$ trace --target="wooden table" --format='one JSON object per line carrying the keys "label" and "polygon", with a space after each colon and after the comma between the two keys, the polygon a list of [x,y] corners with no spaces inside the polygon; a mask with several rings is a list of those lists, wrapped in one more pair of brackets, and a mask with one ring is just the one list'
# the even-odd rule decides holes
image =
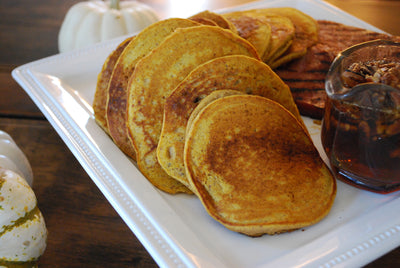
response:
{"label": "wooden table", "polygon": [[[47,249],[40,260],[40,267],[157,267],[156,263],[121,219],[97,188],[57,134],[26,94],[11,77],[10,72],[19,65],[58,53],[57,35],[64,16],[69,8],[79,1],[73,0],[45,0],[37,1],[15,0],[1,0],[0,8],[0,128],[10,134],[27,156],[32,166],[35,179],[33,188],[37,196],[39,206],[45,218],[49,232]],[[400,1],[329,0],[331,3],[356,16],[392,34],[400,35]],[[161,16],[187,16],[205,9],[211,10],[249,2],[245,0],[224,0],[204,1],[197,5],[195,1],[150,0],[144,1],[157,10]],[[400,247],[366,266],[370,267],[400,267]]]}

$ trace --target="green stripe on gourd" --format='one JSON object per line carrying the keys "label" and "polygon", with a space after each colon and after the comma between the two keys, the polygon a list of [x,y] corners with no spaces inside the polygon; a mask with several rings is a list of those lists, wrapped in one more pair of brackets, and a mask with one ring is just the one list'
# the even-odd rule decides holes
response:
{"label": "green stripe on gourd", "polygon": [[0,260],[0,268],[2,268],[2,266],[9,268],[31,268],[38,267],[36,261],[19,262],[15,262],[5,261]]}
{"label": "green stripe on gourd", "polygon": [[0,267],[35,267],[35,262],[43,253],[46,247],[47,231],[43,216],[38,207],[36,197],[33,191],[24,179],[19,175],[12,171],[0,168],[0,261]]}
{"label": "green stripe on gourd", "polygon": [[10,231],[19,226],[27,222],[28,221],[32,221],[36,218],[38,218],[40,213],[41,213],[37,206],[35,206],[34,209],[33,209],[25,214],[26,215],[22,217],[17,219],[12,225],[2,226],[3,231],[0,232],[0,237],[3,236],[4,233]]}

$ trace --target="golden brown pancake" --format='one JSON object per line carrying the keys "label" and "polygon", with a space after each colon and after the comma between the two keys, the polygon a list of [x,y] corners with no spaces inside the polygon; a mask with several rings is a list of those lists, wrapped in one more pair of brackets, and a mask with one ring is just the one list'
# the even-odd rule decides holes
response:
{"label": "golden brown pancake", "polygon": [[190,19],[206,25],[213,25],[208,22],[210,21],[214,22],[214,24],[224,29],[226,29],[230,30],[235,33],[237,33],[237,29],[235,27],[231,22],[221,15],[207,10],[206,10],[189,17],[189,19]]}
{"label": "golden brown pancake", "polygon": [[249,41],[256,49],[260,56],[264,55],[270,48],[271,36],[271,28],[270,24],[263,21],[255,17],[245,15],[241,15],[237,17],[228,17],[229,21],[231,21],[238,31],[238,34],[243,38]]}
{"label": "golden brown pancake", "polygon": [[285,53],[281,56],[273,61],[266,62],[271,66],[272,70],[294,59],[302,56],[306,53],[308,48],[315,44],[318,40],[318,25],[316,21],[310,16],[302,12],[297,9],[288,7],[283,7],[281,8],[276,8],[258,9],[257,12],[263,13],[274,14],[286,17],[292,21],[295,28],[295,35],[293,41],[291,45]]}
{"label": "golden brown pancake", "polygon": [[157,150],[158,161],[165,171],[171,176],[187,185],[183,157],[184,144],[187,122],[194,108],[198,105],[199,101],[212,92],[219,89],[228,89],[237,90],[248,94],[252,94],[267,97],[279,102],[294,114],[298,120],[302,120],[293,99],[289,88],[270,68],[270,67],[261,61],[250,57],[239,55],[233,55],[214,59],[199,66],[190,73],[174,90],[165,101],[163,124]]}
{"label": "golden brown pancake", "polygon": [[271,59],[275,59],[279,57],[291,46],[294,36],[295,32],[295,28],[292,22],[289,18],[277,15],[265,15],[265,19],[271,26],[271,49],[266,53],[262,57],[263,61],[266,62]]}
{"label": "golden brown pancake", "polygon": [[250,16],[259,18],[259,15],[263,15],[267,16],[276,15],[280,16],[285,17],[291,20],[294,26],[295,30],[294,36],[291,45],[286,50],[284,54],[277,58],[267,60],[267,64],[269,64],[272,69],[278,68],[277,67],[302,56],[307,52],[307,49],[318,41],[318,26],[317,21],[313,19],[313,18],[297,9],[289,7],[279,7],[275,8],[256,9],[244,11],[234,12],[231,14],[226,14],[223,16],[232,16],[236,15],[241,12]]}
{"label": "golden brown pancake", "polygon": [[214,26],[218,26],[217,23],[210,19],[206,18],[193,18],[192,20],[204,25]]}
{"label": "golden brown pancake", "polygon": [[212,102],[203,109],[194,120],[189,132],[185,147],[185,165],[189,182],[209,214],[228,229],[251,236],[259,236],[263,234],[273,234],[293,230],[314,224],[326,216],[330,210],[336,194],[336,182],[330,171],[320,157],[312,141],[296,118],[282,106],[271,100],[259,96],[245,95],[238,95],[221,98]]}
{"label": "golden brown pancake", "polygon": [[259,59],[256,51],[250,43],[228,30],[213,26],[197,26],[199,27],[180,28],[166,38],[161,44],[145,57],[138,62],[129,83],[128,112],[127,123],[131,139],[136,149],[138,166],[141,172],[156,186],[160,189],[170,193],[185,192],[189,191],[184,185],[169,176],[158,163],[156,151],[161,131],[163,116],[163,111],[165,100],[177,85],[194,69],[201,64],[212,59],[223,56],[241,54]]}
{"label": "golden brown pancake", "polygon": [[[242,95],[247,94],[241,91],[228,89],[219,89],[221,90],[216,90],[211,92],[210,94],[203,98],[193,110],[190,115],[189,120],[188,118],[186,129],[186,134],[188,131],[191,127],[193,121],[203,108],[209,104],[213,101],[223,97],[235,95]],[[186,140],[186,135],[185,138]],[[183,156],[182,159],[183,161]]]}
{"label": "golden brown pancake", "polygon": [[[294,26],[292,22],[289,18],[274,14],[270,14],[266,12],[262,13],[251,10],[245,10],[243,11],[239,11],[223,14],[223,16],[234,23],[238,29],[246,29],[246,27],[252,28],[256,27],[251,25],[251,20],[248,19],[249,17],[257,20],[269,25],[271,29],[270,40],[268,48],[264,52],[261,56],[262,60],[265,62],[272,58],[277,58],[285,52],[291,44],[294,36],[295,30]],[[257,39],[257,36],[253,36],[253,39]],[[258,42],[262,42],[260,39]]]}
{"label": "golden brown pancake", "polygon": [[127,89],[128,81],[134,69],[137,62],[146,55],[154,48],[158,46],[165,38],[177,28],[191,27],[201,25],[188,19],[173,18],[157,22],[147,27],[139,33],[135,39],[130,42],[121,54],[114,68],[109,84],[107,106],[107,121],[109,132],[115,143],[122,151],[132,158],[136,159],[136,153],[134,148],[129,139],[126,126],[126,107]]}
{"label": "golden brown pancake", "polygon": [[96,90],[94,96],[93,107],[95,119],[98,124],[103,128],[103,130],[109,133],[107,125],[106,116],[106,107],[108,91],[108,85],[115,65],[119,57],[123,50],[134,37],[129,37],[119,44],[115,50],[110,53],[103,64],[102,69],[97,78]]}

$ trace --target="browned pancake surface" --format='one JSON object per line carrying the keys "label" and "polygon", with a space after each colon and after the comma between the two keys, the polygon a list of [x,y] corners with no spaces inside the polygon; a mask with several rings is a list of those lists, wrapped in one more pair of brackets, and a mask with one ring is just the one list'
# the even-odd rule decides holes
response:
{"label": "browned pancake surface", "polygon": [[190,19],[206,25],[212,25],[221,27],[221,28],[230,30],[234,33],[237,33],[237,29],[235,27],[231,22],[221,15],[207,10],[200,12],[188,18]]}
{"label": "browned pancake surface", "polygon": [[238,55],[216,58],[199,66],[190,73],[174,90],[167,98],[164,107],[164,114],[162,130],[157,150],[158,161],[166,172],[170,175],[183,183],[187,183],[183,161],[183,152],[186,129],[187,122],[194,108],[198,105],[199,101],[212,92],[219,89],[231,89],[240,91],[247,94],[251,94],[263,96],[277,101],[285,107],[301,121],[302,120],[292,97],[289,89],[275,73],[271,70],[269,66],[259,60],[246,56]]}
{"label": "browned pancake surface", "polygon": [[114,67],[120,55],[124,49],[132,39],[134,37],[130,37],[125,40],[119,44],[115,50],[109,55],[104,63],[101,71],[98,76],[97,81],[96,89],[94,97],[93,105],[94,115],[97,123],[109,134],[109,131],[107,126],[106,115],[106,110],[108,91],[108,87],[110,78],[111,78]]}
{"label": "browned pancake surface", "polygon": [[130,42],[122,52],[113,70],[110,80],[108,89],[107,108],[106,113],[107,125],[111,136],[118,147],[129,156],[135,160],[136,154],[134,146],[132,145],[127,132],[126,121],[126,108],[127,90],[128,82],[137,62],[146,55],[153,49],[159,45],[168,35],[178,28],[189,27],[193,27],[200,24],[187,19],[173,18],[157,22],[147,27],[139,33],[135,39]]}
{"label": "browned pancake surface", "polygon": [[228,17],[229,21],[231,21],[238,31],[238,34],[243,38],[249,41],[256,49],[260,56],[264,55],[265,52],[269,50],[270,45],[271,41],[271,28],[270,24],[266,23],[259,19],[255,17],[243,15],[236,18]]}
{"label": "browned pancake surface", "polygon": [[136,67],[129,84],[128,113],[127,122],[130,136],[137,152],[137,161],[140,171],[158,188],[170,193],[188,191],[186,187],[178,181],[169,176],[160,165],[157,158],[157,148],[162,126],[165,100],[179,83],[196,67],[212,59],[229,55],[245,55],[259,59],[258,54],[250,43],[228,30],[213,26],[199,26],[178,29],[164,40],[158,47],[137,63]]}
{"label": "browned pancake surface", "polygon": [[185,165],[190,183],[211,216],[231,230],[255,236],[265,233],[272,234],[295,229],[314,224],[327,215],[333,203],[336,192],[335,180],[327,167],[320,157],[311,140],[297,120],[279,104],[263,97],[247,95],[239,95],[221,98],[209,104],[198,114],[189,131],[185,149]]}
{"label": "browned pancake surface", "polygon": [[275,14],[287,17],[293,22],[295,29],[294,37],[290,46],[281,56],[267,63],[274,69],[281,65],[291,61],[304,55],[309,47],[313,45],[317,42],[318,38],[318,27],[317,23],[313,18],[297,9],[288,7],[278,7],[276,8],[259,9],[258,12]]}

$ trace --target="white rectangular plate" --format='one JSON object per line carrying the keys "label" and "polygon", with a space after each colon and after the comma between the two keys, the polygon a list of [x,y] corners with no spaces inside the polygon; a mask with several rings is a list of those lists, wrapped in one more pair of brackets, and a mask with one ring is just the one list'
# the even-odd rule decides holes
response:
{"label": "white rectangular plate", "polygon": [[[291,266],[306,267],[360,266],[373,260],[400,245],[400,192],[387,195],[381,195],[360,190],[338,182],[338,193],[330,214],[318,224],[294,232],[271,236],[266,235],[258,238],[251,238],[228,230],[212,219],[206,212],[197,197],[181,194],[173,196],[160,191],[151,185],[137,169],[135,165],[121,152],[95,122],[91,106],[95,89],[97,76],[107,56],[123,39],[117,39],[80,50],[50,57],[21,66],[13,71],[13,76],[34,101],[102,192],[161,267],[286,267]],[[228,11],[276,6],[293,6],[317,19],[325,19],[379,31],[370,25],[341,11],[326,3],[316,0],[302,1],[278,0],[255,2],[250,4],[220,11]],[[316,146],[326,162],[320,142],[320,126],[308,118],[304,118],[311,133]]]}

